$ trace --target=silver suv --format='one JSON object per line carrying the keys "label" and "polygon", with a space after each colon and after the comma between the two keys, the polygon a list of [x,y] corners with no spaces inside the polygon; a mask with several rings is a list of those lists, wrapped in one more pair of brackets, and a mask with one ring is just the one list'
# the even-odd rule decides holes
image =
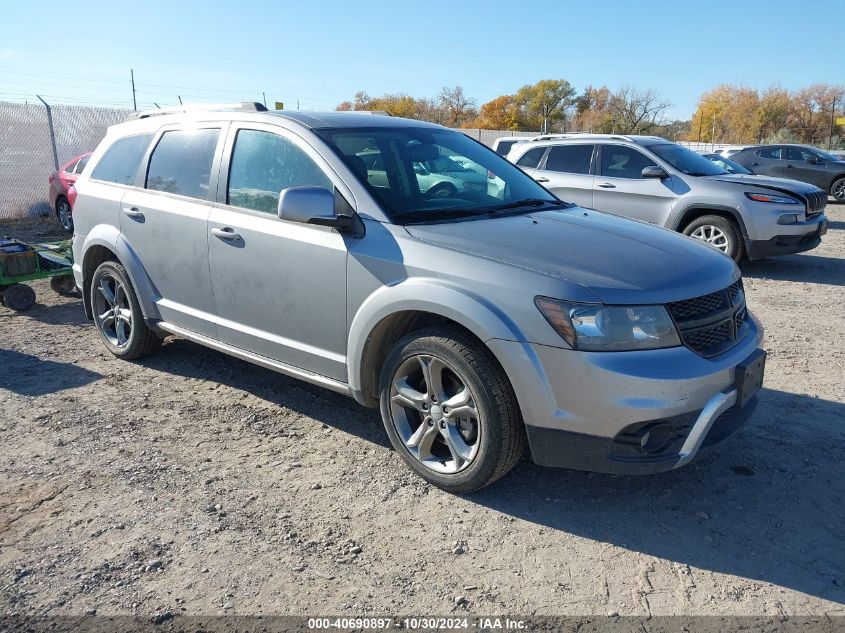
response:
{"label": "silver suv", "polygon": [[507,157],[561,198],[587,208],[618,214],[665,227],[709,243],[738,261],[745,255],[750,259],[807,251],[818,246],[827,229],[827,220],[824,213],[828,195],[817,187],[793,180],[729,173],[704,157],[660,137],[572,134],[565,138],[537,142],[516,144]]}
{"label": "silver suv", "polygon": [[[487,485],[511,469],[528,447],[537,464],[619,473],[665,471],[689,462],[701,447],[725,437],[752,413],[763,374],[762,328],[747,310],[739,271],[733,261],[705,245],[659,228],[565,204],[493,151],[460,133],[422,122],[358,113],[261,112],[258,107],[151,114],[111,128],[76,184],[74,252],[76,281],[84,293],[84,307],[108,349],[119,358],[135,359],[155,351],[168,333],[351,396],[363,405],[379,407],[390,442],[411,468],[428,481],[450,491],[465,492]],[[447,197],[424,192],[413,165],[443,158],[468,166],[466,181]],[[374,178],[364,162],[379,153],[385,177]]]}

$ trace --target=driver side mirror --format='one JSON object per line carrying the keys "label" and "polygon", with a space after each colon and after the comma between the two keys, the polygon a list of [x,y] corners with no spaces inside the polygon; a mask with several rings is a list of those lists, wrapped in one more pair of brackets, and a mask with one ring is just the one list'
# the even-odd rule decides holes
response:
{"label": "driver side mirror", "polygon": [[352,227],[353,221],[351,216],[337,214],[335,210],[335,197],[333,192],[325,188],[313,186],[299,186],[280,190],[277,212],[279,218],[287,221],[327,226],[341,230],[347,230]]}
{"label": "driver side mirror", "polygon": [[670,176],[666,170],[661,167],[652,165],[647,167],[643,168],[641,174],[642,178],[653,178],[662,180],[670,178]]}

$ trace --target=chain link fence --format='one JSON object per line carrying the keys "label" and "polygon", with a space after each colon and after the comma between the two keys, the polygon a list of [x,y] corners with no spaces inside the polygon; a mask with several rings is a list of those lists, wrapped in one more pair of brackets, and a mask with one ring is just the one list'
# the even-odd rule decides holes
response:
{"label": "chain link fence", "polygon": [[51,213],[48,191],[48,176],[79,154],[93,150],[104,136],[108,127],[126,119],[129,110],[113,108],[34,104],[0,102],[0,219],[31,217]]}
{"label": "chain link fence", "polygon": [[[130,112],[124,109],[67,105],[53,105],[0,102],[0,219],[32,217],[53,213],[49,200],[49,176],[77,155],[94,150],[110,126],[124,121]],[[459,131],[489,146],[500,136],[532,137],[537,132],[517,132],[504,130],[460,129]]]}

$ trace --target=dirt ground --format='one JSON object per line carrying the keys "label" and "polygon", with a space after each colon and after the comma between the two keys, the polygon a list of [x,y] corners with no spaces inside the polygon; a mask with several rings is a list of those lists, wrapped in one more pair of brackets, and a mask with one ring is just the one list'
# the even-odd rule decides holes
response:
{"label": "dirt ground", "polygon": [[[510,475],[484,491],[462,497],[444,493],[411,475],[388,445],[378,414],[347,399],[183,341],[170,339],[156,356],[137,363],[118,361],[108,354],[83,314],[80,300],[55,296],[44,282],[35,283],[38,305],[21,315],[0,306],[0,613],[13,614],[369,614],[666,614],[845,615],[845,205],[829,206],[830,231],[821,247],[809,253],[743,265],[749,305],[766,326],[767,372],[757,416],[742,431],[686,468],[657,476],[623,477],[539,468],[524,460]],[[32,239],[53,236],[58,226],[46,219],[40,224],[0,225],[0,231]]]}

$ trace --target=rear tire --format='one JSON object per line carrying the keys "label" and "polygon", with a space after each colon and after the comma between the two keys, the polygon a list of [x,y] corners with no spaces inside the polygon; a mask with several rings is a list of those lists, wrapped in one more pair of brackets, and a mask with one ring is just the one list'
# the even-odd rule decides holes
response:
{"label": "rear tire", "polygon": [[59,221],[63,228],[68,232],[73,233],[72,207],[66,197],[60,196],[56,203],[56,214]]}
{"label": "rear tire", "polygon": [[694,220],[683,229],[683,234],[702,241],[723,252],[737,262],[743,258],[745,251],[741,230],[737,223],[724,217],[715,215],[705,215]]}
{"label": "rear tire", "polygon": [[510,382],[490,351],[480,342],[460,329],[431,327],[415,332],[397,342],[384,364],[380,378],[380,408],[386,431],[394,448],[413,471],[430,483],[451,493],[467,493],[489,485],[510,471],[525,451],[526,437],[520,410]]}
{"label": "rear tire", "polygon": [[34,304],[36,299],[36,295],[33,289],[29,285],[18,283],[10,285],[3,288],[3,304],[7,307],[16,311],[25,311],[30,309]]}
{"label": "rear tire", "polygon": [[845,177],[841,177],[832,183],[830,192],[833,197],[839,202],[845,202]]}
{"label": "rear tire", "polygon": [[90,299],[96,328],[102,340],[111,353],[120,358],[127,360],[139,359],[157,351],[161,344],[161,338],[147,326],[133,287],[124,267],[116,261],[108,260],[99,265],[92,278],[90,289]]}

